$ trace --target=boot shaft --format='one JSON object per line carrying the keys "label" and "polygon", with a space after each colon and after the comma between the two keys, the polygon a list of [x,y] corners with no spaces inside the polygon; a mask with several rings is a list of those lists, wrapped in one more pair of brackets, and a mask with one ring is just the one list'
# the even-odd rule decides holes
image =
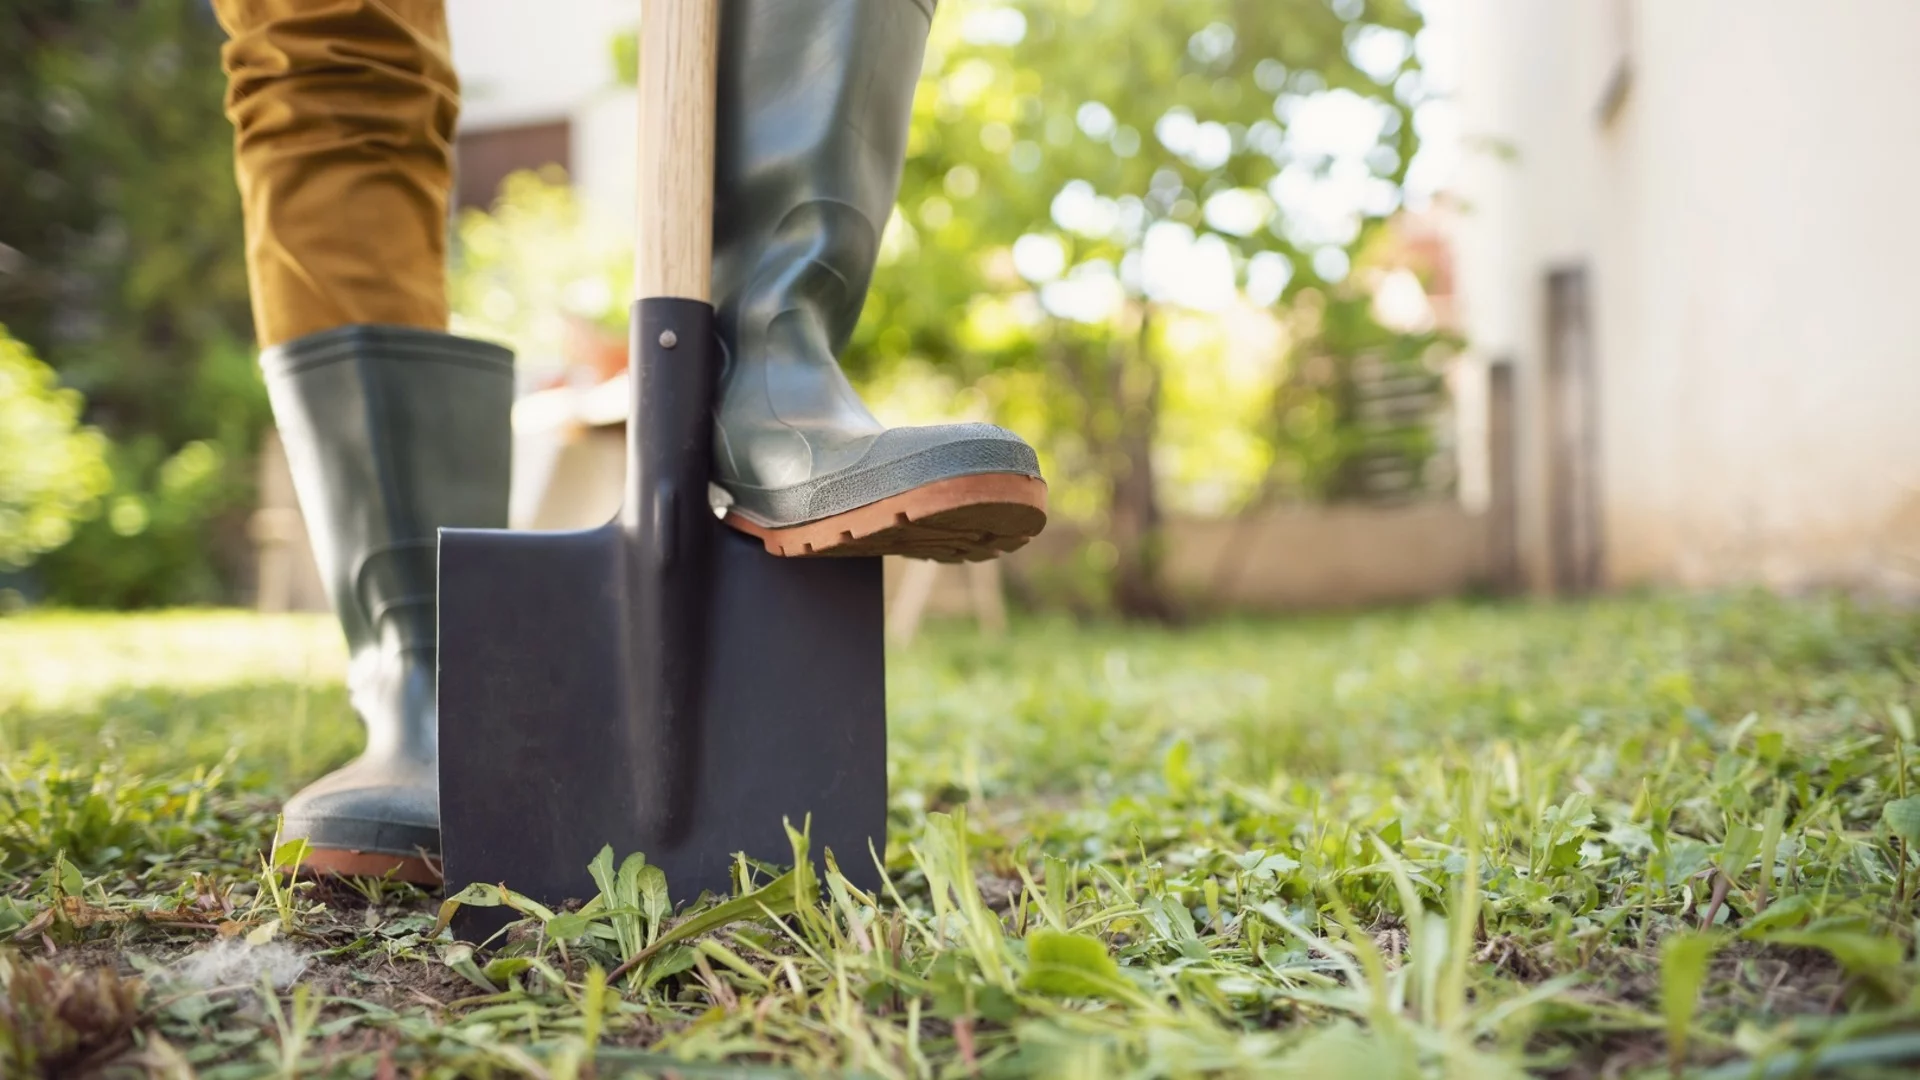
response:
{"label": "boot shaft", "polygon": [[369,653],[420,651],[431,653],[435,638],[436,541],[440,527],[505,527],[511,448],[512,358],[502,347],[406,327],[350,326],[307,336],[269,350],[261,356],[269,393],[320,572],[358,667]]}
{"label": "boot shaft", "polygon": [[859,319],[904,166],[913,95],[921,69],[932,6],[919,0],[728,0],[721,23],[716,161],[714,297],[726,357],[715,445],[722,482],[768,488],[783,487],[848,464],[881,429],[837,365]]}
{"label": "boot shaft", "polygon": [[863,305],[881,237],[900,187],[914,94],[934,6],[925,0],[728,0],[721,24],[716,158],[715,295],[725,334],[742,319],[761,326],[797,302],[815,310],[832,355],[844,348]]}

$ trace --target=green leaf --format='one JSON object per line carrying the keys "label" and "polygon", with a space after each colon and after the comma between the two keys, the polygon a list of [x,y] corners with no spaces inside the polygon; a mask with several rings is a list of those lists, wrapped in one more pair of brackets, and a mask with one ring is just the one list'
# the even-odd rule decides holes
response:
{"label": "green leaf", "polygon": [[1403,828],[1400,818],[1395,818],[1379,831],[1379,839],[1389,847],[1397,851],[1400,849],[1403,839]]}
{"label": "green leaf", "polygon": [[501,904],[524,915],[538,919],[544,922],[549,921],[556,915],[553,911],[531,898],[500,886],[495,886],[500,896]]}
{"label": "green leaf", "polygon": [[487,963],[482,972],[489,981],[505,986],[512,977],[526,971],[532,964],[532,959],[525,957],[497,957]]}
{"label": "green leaf", "polygon": [[1760,851],[1763,837],[1761,832],[1743,823],[1729,822],[1720,850],[1718,864],[1720,871],[1732,880],[1737,881],[1744,876],[1747,868]]}
{"label": "green leaf", "polygon": [[27,565],[42,553],[62,546],[73,536],[75,526],[89,518],[113,485],[106,440],[98,431],[81,423],[84,405],[79,393],[62,386],[53,369],[0,326],[0,571]]}
{"label": "green leaf", "polygon": [[672,906],[666,877],[663,870],[657,866],[647,865],[639,872],[637,882],[637,905],[647,922],[647,943],[651,944],[663,930],[672,911]]}
{"label": "green leaf", "polygon": [[614,933],[619,957],[624,962],[632,958],[648,941],[639,900],[639,880],[649,867],[642,853],[631,853],[615,870],[613,849],[608,845],[603,847],[589,864],[588,871],[601,892],[595,900]]}
{"label": "green leaf", "polygon": [[1101,941],[1091,936],[1042,928],[1034,930],[1027,936],[1028,970],[1021,982],[1022,989],[1054,997],[1131,1000],[1139,994],[1125,978]]}
{"label": "green leaf", "polygon": [[455,912],[463,905],[478,907],[506,907],[547,923],[553,920],[554,912],[528,897],[496,884],[475,882],[443,901],[431,936],[437,936],[447,928]]}
{"label": "green leaf", "polygon": [[464,888],[441,903],[431,937],[436,937],[447,929],[454,914],[461,906],[490,907],[500,906],[502,901],[497,888],[488,884],[476,882]]}
{"label": "green leaf", "polygon": [[444,950],[441,959],[444,964],[476,986],[489,993],[499,993],[499,987],[489,980],[476,964],[472,947],[465,944],[454,944]]}
{"label": "green leaf", "polygon": [[989,1022],[1001,1024],[1009,1024],[1019,1017],[1022,1011],[1019,1001],[1005,989],[993,984],[982,984],[976,988],[972,1002],[974,1014]]}
{"label": "green leaf", "polygon": [[1667,1031],[1670,1062],[1676,1071],[1684,1063],[1690,1027],[1697,1008],[1700,990],[1706,979],[1709,961],[1722,942],[1719,935],[1705,932],[1682,932],[1668,936],[1662,944],[1661,970],[1662,1006]]}
{"label": "green leaf", "polygon": [[1198,961],[1207,959],[1209,954],[1205,946],[1199,939],[1196,925],[1191,912],[1178,896],[1170,894],[1148,902],[1147,908],[1150,914],[1156,906],[1161,919],[1152,920],[1177,947],[1185,958]]}
{"label": "green leaf", "polygon": [[1260,849],[1255,849],[1235,858],[1237,865],[1252,878],[1259,879],[1290,873],[1300,868],[1300,863],[1295,859],[1283,853],[1275,853]]}
{"label": "green leaf", "polygon": [[698,955],[694,950],[683,945],[674,945],[663,950],[646,965],[645,974],[641,984],[643,989],[648,988],[669,977],[690,969],[695,965]]}
{"label": "green leaf", "polygon": [[621,907],[619,900],[611,845],[604,845],[588,865],[590,875],[599,889],[601,897],[607,907]]}
{"label": "green leaf", "polygon": [[1176,741],[1165,755],[1163,766],[1163,776],[1169,792],[1175,799],[1185,799],[1191,796],[1195,788],[1195,778],[1190,768],[1191,744],[1183,738]]}
{"label": "green leaf", "polygon": [[308,841],[303,838],[296,838],[277,845],[272,851],[271,862],[275,870],[288,870],[298,867],[306,858],[310,849]]}
{"label": "green leaf", "polygon": [[1891,721],[1902,741],[1908,743],[1916,742],[1916,732],[1914,719],[1911,712],[1906,705],[1899,703],[1893,703],[1889,710]]}
{"label": "green leaf", "polygon": [[[57,860],[57,877],[61,894],[78,897],[84,890],[84,880],[78,868],[64,857],[63,851]],[[304,851],[304,841],[298,841]]]}
{"label": "green leaf", "polygon": [[550,937],[563,941],[573,941],[583,936],[591,929],[594,919],[590,916],[577,913],[563,913],[557,915],[546,923],[546,930]]}
{"label": "green leaf", "polygon": [[1072,902],[1076,876],[1072,865],[1066,860],[1056,855],[1046,855],[1042,859],[1044,890],[1051,901],[1063,910]]}
{"label": "green leaf", "polygon": [[639,897],[639,879],[648,866],[643,854],[633,853],[623,860],[615,879],[615,891],[610,900],[616,908],[626,913],[613,916],[611,922],[619,937],[623,959],[636,953],[650,941],[640,910]]}
{"label": "green leaf", "polygon": [[1544,816],[1549,823],[1562,829],[1583,830],[1595,823],[1595,817],[1591,809],[1589,798],[1585,794],[1577,792],[1569,795],[1560,805],[1548,809]]}
{"label": "green leaf", "polygon": [[1796,894],[1781,898],[1748,920],[1740,931],[1743,938],[1758,938],[1774,931],[1796,927],[1806,922],[1812,911],[1812,903],[1803,895]]}
{"label": "green leaf", "polygon": [[1883,807],[1882,819],[1892,834],[1911,846],[1920,846],[1920,795],[1891,801]]}
{"label": "green leaf", "polygon": [[644,854],[636,852],[628,856],[622,863],[616,879],[616,899],[618,907],[639,910],[641,906],[639,902],[640,892],[639,880],[648,865]]}
{"label": "green leaf", "polygon": [[949,1020],[972,1014],[973,985],[972,968],[965,959],[965,954],[958,951],[941,951],[936,953],[924,976],[928,996],[931,1002],[932,1015]]}

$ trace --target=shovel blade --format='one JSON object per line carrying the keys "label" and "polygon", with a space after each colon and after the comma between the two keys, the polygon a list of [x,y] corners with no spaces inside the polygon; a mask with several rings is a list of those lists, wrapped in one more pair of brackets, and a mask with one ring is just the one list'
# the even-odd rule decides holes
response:
{"label": "shovel blade", "polygon": [[[674,782],[657,789],[647,781],[661,748],[633,715],[622,531],[617,525],[569,534],[446,529],[440,546],[440,808],[445,878],[450,892],[476,882],[499,883],[551,906],[596,894],[586,866],[604,844],[621,856],[637,851],[665,871],[675,902],[729,889],[734,854],[781,864],[792,860],[784,823],[810,820],[814,858],[831,849],[846,876],[864,888],[878,885],[872,852],[884,851],[886,817],[885,696],[881,573],[878,559],[782,559],[767,555],[759,542],[716,524],[710,529],[712,588],[701,712],[681,732]],[[468,908],[455,928],[468,935],[498,926],[507,913]]]}

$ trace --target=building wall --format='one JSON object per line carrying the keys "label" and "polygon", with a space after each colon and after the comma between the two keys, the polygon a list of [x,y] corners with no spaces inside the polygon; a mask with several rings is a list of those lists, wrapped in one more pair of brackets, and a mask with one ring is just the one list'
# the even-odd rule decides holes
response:
{"label": "building wall", "polygon": [[462,83],[462,125],[486,130],[562,119],[615,83],[612,42],[615,36],[638,25],[639,0],[546,0],[539,4],[516,0],[456,0],[446,5],[454,62]]}
{"label": "building wall", "polygon": [[1247,521],[1175,518],[1166,523],[1165,582],[1178,599],[1209,611],[1292,612],[1426,602],[1495,587],[1488,532],[1491,519],[1437,499],[1394,506],[1336,506],[1279,508]]}
{"label": "building wall", "polygon": [[[1908,0],[1684,0],[1452,1],[1462,76],[1459,101],[1469,146],[1459,185],[1462,316],[1479,355],[1517,363],[1522,559],[1535,585],[1548,581],[1544,280],[1551,270],[1584,265],[1592,283],[1602,529],[1607,583],[1920,586],[1920,353],[1919,214],[1908,191],[1920,158],[1908,103],[1920,99],[1920,5]],[[1627,92],[1612,113],[1602,108],[1621,62],[1631,70]]]}
{"label": "building wall", "polygon": [[564,122],[568,127],[566,164],[584,205],[605,218],[601,226],[626,236],[632,232],[634,179],[637,160],[637,112],[632,89],[618,84],[611,42],[638,24],[639,0],[550,0],[535,5],[520,0],[459,0],[448,5],[449,31],[463,93],[462,135]]}

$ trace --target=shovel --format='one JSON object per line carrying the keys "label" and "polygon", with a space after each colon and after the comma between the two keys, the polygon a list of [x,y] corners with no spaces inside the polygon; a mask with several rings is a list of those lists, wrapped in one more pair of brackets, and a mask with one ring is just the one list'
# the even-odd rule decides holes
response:
{"label": "shovel", "polygon": [[[637,852],[664,870],[675,902],[729,889],[736,854],[775,863],[792,859],[785,823],[810,820],[812,852],[832,851],[855,884],[878,884],[869,850],[883,849],[886,812],[884,664],[880,562],[877,558],[789,559],[768,555],[762,542],[721,525],[709,507],[713,410],[722,352],[710,296],[718,4],[715,0],[645,0],[639,75],[640,159],[636,300],[631,309],[631,411],[624,504],[617,518],[601,528],[568,532],[444,529],[439,546],[440,815],[446,888],[497,882],[550,906],[595,894],[586,866],[604,844],[620,855]],[[469,935],[500,924],[499,912],[468,907],[455,927]]]}

